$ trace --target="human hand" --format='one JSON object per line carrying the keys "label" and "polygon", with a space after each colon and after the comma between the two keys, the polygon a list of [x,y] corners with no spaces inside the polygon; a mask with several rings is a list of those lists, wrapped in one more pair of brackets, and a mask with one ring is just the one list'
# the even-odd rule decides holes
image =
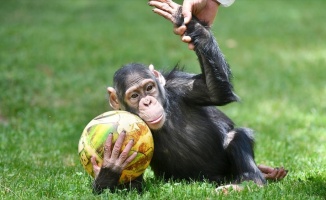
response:
{"label": "human hand", "polygon": [[209,24],[207,25],[212,25],[214,21],[215,17],[217,13],[219,4],[216,1],[212,0],[184,0],[183,3],[183,11],[182,11],[184,18],[184,23],[187,24],[189,23],[192,17],[192,15],[196,16],[200,21],[204,21]]}
{"label": "human hand", "polygon": [[112,171],[121,174],[124,169],[130,164],[137,155],[137,152],[135,152],[129,156],[128,156],[131,149],[135,141],[131,140],[130,140],[120,155],[120,151],[126,135],[126,131],[122,131],[119,135],[119,136],[114,145],[113,150],[112,147],[113,134],[109,134],[109,135],[104,145],[104,150],[103,161],[102,166],[99,166],[94,155],[91,159],[95,176],[95,178],[97,178],[102,168],[110,169]]}
{"label": "human hand", "polygon": [[184,25],[184,19],[181,26],[177,25],[178,20],[178,15],[182,13],[179,12],[180,5],[170,0],[150,0],[148,3],[149,5],[154,7],[153,11],[157,14],[164,17],[165,18],[172,22],[174,26],[174,33],[181,36],[181,40],[186,43],[188,43],[189,49],[194,49],[194,45],[191,42],[191,38],[188,36],[184,35],[184,34],[186,30],[186,25]]}
{"label": "human hand", "polygon": [[[182,13],[184,17],[184,21],[183,25],[174,27],[174,32],[176,35],[180,35],[183,42],[188,43],[188,48],[192,50],[194,49],[194,46],[191,42],[191,38],[185,35],[186,28],[186,24],[190,22],[192,15],[195,15],[199,20],[204,21],[211,25],[213,22],[218,9],[219,4],[212,0],[184,0],[183,4]],[[155,7],[153,11],[171,21],[175,25],[174,17],[180,5],[176,3],[171,0],[151,0],[147,3],[151,6]]]}
{"label": "human hand", "polygon": [[[215,17],[217,13],[219,4],[216,2],[212,0],[184,0],[183,3],[183,7],[182,11],[184,18],[184,24],[187,24],[189,23],[192,17],[192,15],[196,16],[199,20],[206,22],[210,26],[213,24]],[[186,26],[184,25],[182,26],[174,28],[174,33],[181,36],[181,40],[186,43],[188,43],[188,48],[193,51],[194,47],[193,43],[191,43],[191,38],[187,36],[184,35],[184,34],[186,30]]]}

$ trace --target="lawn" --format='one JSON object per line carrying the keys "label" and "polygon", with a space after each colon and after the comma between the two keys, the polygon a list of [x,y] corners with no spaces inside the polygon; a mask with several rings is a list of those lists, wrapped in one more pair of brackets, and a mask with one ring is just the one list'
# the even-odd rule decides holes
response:
{"label": "lawn", "polygon": [[84,126],[94,117],[110,109],[107,100],[106,87],[112,84],[112,74],[122,65],[133,61],[148,64],[152,63],[159,69],[170,69],[178,62],[186,66],[187,71],[198,73],[199,69],[195,54],[172,33],[172,25],[152,13],[151,8],[147,6],[147,1],[82,0],[78,1],[11,0],[1,1],[0,12],[0,152],[0,199],[181,199],[326,199],[326,47],[325,0],[304,1],[300,0],[277,1],[239,0],[231,7],[220,9],[213,28],[216,37],[231,66],[234,76],[235,90],[243,101],[220,108],[240,126],[247,126],[256,130],[256,145],[255,149],[257,162],[275,166],[284,166],[289,170],[289,174],[282,182],[270,182],[265,188],[260,188],[251,183],[245,183],[245,190],[241,192],[231,192],[227,195],[214,193],[214,185],[204,182],[185,183],[181,182],[162,182],[154,178],[150,170],[146,171],[145,193],[139,194],[135,192],[120,191],[112,194],[108,192],[96,197],[92,194],[90,185],[91,180],[80,164],[77,152],[77,145]]}

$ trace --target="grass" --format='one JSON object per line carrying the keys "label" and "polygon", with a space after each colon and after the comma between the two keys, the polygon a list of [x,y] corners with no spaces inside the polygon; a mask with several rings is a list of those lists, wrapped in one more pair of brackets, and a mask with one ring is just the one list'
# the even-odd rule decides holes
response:
{"label": "grass", "polygon": [[112,74],[123,64],[134,61],[148,64],[153,63],[157,68],[164,69],[172,67],[179,61],[186,66],[188,71],[200,72],[194,53],[188,50],[172,32],[172,26],[151,12],[145,1],[118,1],[90,0],[72,1],[13,0],[1,2],[0,13],[0,152],[0,199],[184,199],[326,199],[326,127],[326,75],[325,71],[326,59],[326,26],[324,26],[324,0],[315,0],[310,2],[290,0],[286,1],[237,1],[231,8],[221,8],[213,29],[224,53],[231,64],[234,75],[234,83],[237,93],[242,99],[242,103],[232,104],[222,108],[239,126],[247,126],[256,129],[256,162],[276,166],[284,166],[290,170],[288,177],[280,182],[272,182],[262,189],[250,183],[246,183],[246,189],[241,193],[233,192],[225,196],[214,192],[215,186],[208,183],[161,182],[153,177],[149,169],[146,173],[146,191],[142,194],[123,191],[95,196],[91,193],[90,186],[91,181],[80,165],[77,153],[78,140],[85,125],[95,116],[109,109],[107,101],[106,87],[112,83]]}

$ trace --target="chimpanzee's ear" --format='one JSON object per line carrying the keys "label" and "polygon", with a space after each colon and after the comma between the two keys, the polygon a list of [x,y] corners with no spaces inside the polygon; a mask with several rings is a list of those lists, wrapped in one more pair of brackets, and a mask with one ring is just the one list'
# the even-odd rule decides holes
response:
{"label": "chimpanzee's ear", "polygon": [[151,63],[149,66],[149,70],[153,73],[156,78],[163,87],[165,86],[166,82],[165,78],[163,76],[159,71],[155,70],[153,65]]}
{"label": "chimpanzee's ear", "polygon": [[116,91],[114,88],[110,87],[107,88],[107,89],[109,96],[109,102],[111,107],[115,110],[119,110],[120,108],[120,106]]}

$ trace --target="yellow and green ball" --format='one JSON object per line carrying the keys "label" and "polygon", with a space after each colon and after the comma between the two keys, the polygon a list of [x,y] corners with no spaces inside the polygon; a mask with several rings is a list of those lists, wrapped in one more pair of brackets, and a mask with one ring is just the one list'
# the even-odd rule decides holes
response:
{"label": "yellow and green ball", "polygon": [[103,161],[104,148],[104,144],[109,134],[113,133],[113,144],[117,139],[119,134],[124,130],[126,131],[126,136],[120,152],[120,154],[131,139],[135,140],[130,152],[130,156],[133,152],[137,152],[136,158],[124,169],[120,178],[119,183],[125,183],[135,179],[145,172],[152,158],[154,150],[154,144],[151,132],[147,125],[142,119],[135,115],[125,111],[108,111],[96,117],[88,123],[83,132],[79,141],[78,150],[81,163],[86,171],[93,177],[94,177],[93,167],[91,161],[91,157],[95,155],[97,163],[101,166]]}

